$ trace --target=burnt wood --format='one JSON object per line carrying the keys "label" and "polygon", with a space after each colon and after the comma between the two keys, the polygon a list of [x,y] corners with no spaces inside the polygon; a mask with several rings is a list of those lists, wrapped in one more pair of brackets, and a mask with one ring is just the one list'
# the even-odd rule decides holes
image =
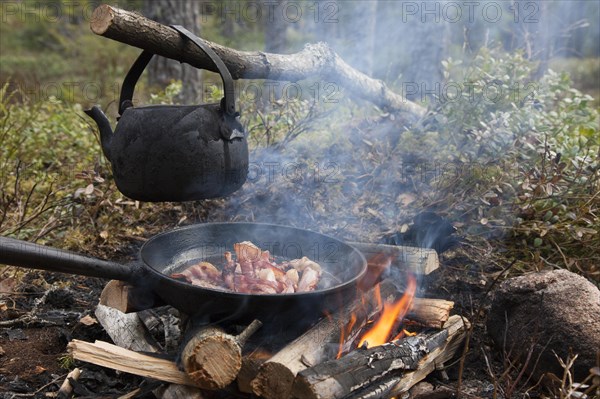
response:
{"label": "burnt wood", "polygon": [[[360,298],[348,304],[331,316],[323,318],[307,332],[286,346],[262,365],[256,378],[252,381],[251,385],[255,394],[270,399],[286,398],[290,394],[295,377],[299,372],[330,358],[335,356],[339,349],[340,336],[345,335],[342,351],[349,350],[349,346],[354,340],[361,329],[372,317],[381,311],[381,305],[375,298],[374,289],[365,294],[366,301],[364,303]],[[395,297],[399,290],[393,282],[386,280],[380,284],[381,297],[385,300]],[[353,314],[357,317],[354,325],[349,332],[342,334]]]}
{"label": "burnt wood", "polygon": [[435,367],[453,356],[458,346],[464,337],[466,329],[465,322],[460,316],[453,316],[444,330],[406,338],[368,349],[358,349],[339,359],[327,361],[302,371],[298,375],[293,386],[292,397],[300,399],[335,398],[373,398],[390,397],[407,390],[430,373]]}

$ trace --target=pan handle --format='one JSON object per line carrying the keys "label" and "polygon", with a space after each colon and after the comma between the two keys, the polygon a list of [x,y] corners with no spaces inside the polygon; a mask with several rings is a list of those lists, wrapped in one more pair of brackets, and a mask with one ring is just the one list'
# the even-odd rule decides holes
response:
{"label": "pan handle", "polygon": [[24,241],[5,237],[0,237],[0,264],[4,264],[48,271],[97,277],[133,282],[136,271],[139,267],[129,267],[116,263],[82,255],[72,252],[61,250]]}

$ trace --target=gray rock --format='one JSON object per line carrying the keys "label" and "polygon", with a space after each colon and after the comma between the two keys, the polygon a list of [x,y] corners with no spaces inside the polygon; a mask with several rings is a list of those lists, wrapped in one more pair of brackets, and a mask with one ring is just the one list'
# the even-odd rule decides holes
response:
{"label": "gray rock", "polygon": [[530,357],[528,370],[536,379],[548,371],[562,377],[563,370],[552,351],[565,361],[570,354],[579,354],[575,366],[575,381],[580,381],[588,375],[590,368],[596,365],[600,350],[600,290],[583,277],[566,270],[555,270],[547,272],[531,273],[504,281],[494,293],[491,309],[487,321],[487,329],[499,349],[512,358],[523,364],[530,352]]}

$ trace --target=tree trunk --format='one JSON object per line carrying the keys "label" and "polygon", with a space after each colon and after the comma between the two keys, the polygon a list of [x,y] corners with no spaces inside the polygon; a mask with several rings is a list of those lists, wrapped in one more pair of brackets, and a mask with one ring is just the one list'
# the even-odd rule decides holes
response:
{"label": "tree trunk", "polygon": [[[265,36],[265,52],[272,53],[283,54],[287,48],[287,39],[286,34],[288,22],[284,18],[282,7],[284,0],[277,0],[272,4],[273,10],[264,17],[265,28],[264,32]],[[267,81],[263,95],[263,103],[268,106],[271,101],[279,100],[282,96],[283,90],[283,85],[281,82]],[[267,89],[272,87],[273,90]]]}
{"label": "tree trunk", "polygon": [[[201,70],[189,66],[185,66],[179,62],[161,57],[155,56],[147,67],[150,86],[155,86],[163,89],[174,80],[182,80],[182,90],[177,100],[185,104],[201,103],[202,90],[201,85]],[[144,0],[143,7],[143,14],[149,18],[167,25],[181,25],[200,37],[200,11],[202,2],[197,0]]]}
{"label": "tree trunk", "polygon": [[281,10],[284,0],[276,0],[273,5],[273,11],[264,16],[265,28],[265,51],[272,53],[284,53],[287,47],[287,36],[286,38],[287,23],[284,18],[282,10]]}
{"label": "tree trunk", "polygon": [[375,59],[375,43],[377,16],[378,0],[371,0],[369,1],[362,1],[353,3],[353,7],[348,9],[349,15],[344,16],[345,24],[342,25],[345,32],[343,36],[346,42],[342,49],[346,49],[342,54],[343,58],[347,59],[349,64],[369,76],[373,76],[373,70]]}

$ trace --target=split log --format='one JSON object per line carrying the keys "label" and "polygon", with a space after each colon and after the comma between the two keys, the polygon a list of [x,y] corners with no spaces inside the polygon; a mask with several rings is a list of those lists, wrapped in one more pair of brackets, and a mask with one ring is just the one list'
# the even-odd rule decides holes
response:
{"label": "split log", "polygon": [[123,348],[139,351],[148,352],[160,352],[162,348],[151,335],[142,322],[136,313],[125,313],[107,306],[99,304],[96,309],[95,316],[113,341],[116,344]]}
{"label": "split log", "polygon": [[242,348],[249,336],[262,326],[261,321],[255,320],[240,334],[236,337],[226,333],[218,326],[207,326],[202,328],[189,339],[182,350],[181,357],[183,368],[196,385],[204,389],[213,390],[221,389],[230,384],[236,377],[242,365]]}
{"label": "split log", "polygon": [[450,316],[450,312],[454,305],[454,302],[440,299],[422,298],[414,298],[413,301],[412,306],[407,315],[406,318],[416,322],[422,326],[442,329]]}
{"label": "split log", "polygon": [[[258,374],[251,384],[254,393],[268,399],[286,398],[290,394],[295,377],[299,372],[328,359],[331,355],[335,356],[339,345],[340,337],[345,336],[344,342],[353,342],[356,335],[369,319],[381,311],[381,304],[377,302],[373,289],[367,294],[365,303],[358,299],[339,310],[335,315],[321,319],[315,326],[286,346],[261,366]],[[386,300],[398,293],[396,286],[391,281],[385,280],[380,285],[381,298]],[[346,331],[348,322],[354,317],[355,322],[350,331]]]}
{"label": "split log", "polygon": [[106,306],[116,309],[124,313],[129,313],[136,312],[152,308],[157,306],[164,305],[164,302],[157,297],[153,292],[140,287],[135,287],[125,282],[117,280],[111,280],[105,286],[100,296],[100,304]]}
{"label": "split log", "polygon": [[147,355],[119,347],[103,341],[95,341],[95,343],[90,343],[78,340],[72,340],[67,346],[68,351],[70,352],[74,359],[83,361],[120,371],[171,383],[193,386],[197,386],[195,382],[184,372],[179,370],[175,362],[168,360]]}
{"label": "split log", "polygon": [[[398,267],[400,270],[410,272],[416,275],[427,275],[438,269],[440,264],[438,254],[434,249],[414,247],[380,244],[356,242],[347,243],[362,252],[367,260],[373,259],[377,259],[378,255],[386,255],[391,257],[392,266]],[[377,262],[371,262],[370,267],[379,267]]]}
{"label": "split log", "polygon": [[[295,82],[316,76],[331,80],[343,88],[383,109],[405,112],[422,117],[425,113],[425,108],[392,91],[380,80],[374,79],[351,67],[325,43],[309,44],[300,52],[288,55],[264,53],[260,51],[250,52],[233,50],[204,40],[207,45],[211,47],[224,62],[234,79],[265,79]],[[188,63],[192,66],[217,72],[215,67],[208,57],[199,49],[187,41],[183,40],[178,32],[171,28],[146,18],[140,14],[103,4],[94,10],[91,20],[91,28],[94,33],[165,57]]]}
{"label": "split log", "polygon": [[[366,397],[377,398],[394,396],[395,392],[407,390],[426,376],[440,363],[452,357],[465,334],[467,327],[460,316],[453,316],[445,329],[438,332],[406,338],[368,349],[358,349],[339,359],[324,362],[300,372],[295,381],[292,396],[299,399],[331,399],[351,397]],[[376,391],[376,396],[364,396],[374,391]],[[359,396],[351,395],[356,392]],[[358,391],[362,389],[367,392]]]}

